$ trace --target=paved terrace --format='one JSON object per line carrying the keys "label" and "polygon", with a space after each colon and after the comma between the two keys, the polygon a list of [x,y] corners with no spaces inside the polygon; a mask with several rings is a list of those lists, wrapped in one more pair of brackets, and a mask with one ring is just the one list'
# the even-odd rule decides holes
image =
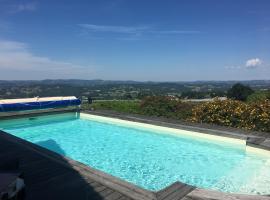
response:
{"label": "paved terrace", "polygon": [[[233,195],[219,192],[200,189],[178,182],[174,183],[168,187],[158,192],[153,192],[143,189],[119,179],[62,156],[46,149],[13,136],[0,130],[0,162],[3,163],[11,158],[17,158],[20,162],[20,170],[24,173],[26,185],[26,200],[41,200],[45,199],[56,200],[62,199],[69,200],[74,199],[78,200],[95,199],[122,200],[204,200],[270,200],[270,196]],[[200,126],[192,127],[186,124],[177,124],[170,121],[152,118],[144,118],[137,116],[128,116],[114,113],[102,112],[91,112],[91,114],[96,114],[143,122],[177,128],[192,130],[196,129],[197,131],[202,132],[209,131],[213,134],[222,135],[232,134],[229,130],[221,130],[221,127],[215,130]],[[253,134],[249,133],[250,143],[256,146],[263,146],[263,148],[270,148],[268,134],[256,133]],[[233,137],[245,137],[242,133],[233,133]]]}

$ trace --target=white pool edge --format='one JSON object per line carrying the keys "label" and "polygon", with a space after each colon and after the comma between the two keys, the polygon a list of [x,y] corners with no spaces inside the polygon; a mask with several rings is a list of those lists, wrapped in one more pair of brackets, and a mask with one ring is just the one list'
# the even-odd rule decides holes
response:
{"label": "white pool edge", "polygon": [[157,131],[163,131],[171,133],[178,135],[186,136],[194,138],[198,138],[208,140],[216,141],[220,142],[224,142],[241,145],[246,146],[246,140],[242,139],[233,138],[215,135],[204,133],[197,132],[193,131],[189,131],[181,129],[172,128],[161,126],[144,123],[125,120],[114,118],[95,115],[83,113],[80,113],[80,117],[83,119],[87,119],[100,122],[104,122],[114,124],[122,125],[131,127],[151,129]]}
{"label": "white pool edge", "polygon": [[270,151],[265,149],[255,147],[247,145],[246,148],[246,152],[249,153],[258,154],[266,156],[270,156]]}

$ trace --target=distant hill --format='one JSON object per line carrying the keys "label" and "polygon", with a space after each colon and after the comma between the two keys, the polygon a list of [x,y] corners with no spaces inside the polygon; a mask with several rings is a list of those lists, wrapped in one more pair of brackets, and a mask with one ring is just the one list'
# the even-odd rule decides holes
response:
{"label": "distant hill", "polygon": [[234,81],[178,81],[172,82],[168,81],[164,82],[148,81],[134,81],[130,80],[126,81],[114,80],[103,80],[99,79],[93,80],[71,79],[47,79],[43,80],[13,80],[9,81],[5,80],[0,80],[0,84],[20,84],[24,85],[35,84],[49,84],[47,85],[60,84],[74,85],[83,86],[96,85],[127,84],[176,84],[183,85],[181,84],[202,85],[210,84],[217,85],[232,85],[239,82],[248,85],[252,87],[256,87],[256,85],[266,86],[270,86],[270,80],[256,80]]}
{"label": "distant hill", "polygon": [[91,80],[69,79],[62,80],[60,79],[53,80],[47,79],[49,80],[30,80],[22,81],[18,80],[10,81],[0,80],[0,98],[21,98],[39,96],[63,96],[72,95],[80,97],[85,96],[90,96],[97,99],[134,99],[141,98],[148,95],[165,95],[180,96],[184,98],[206,98],[225,95],[227,90],[235,83],[240,82],[251,87],[256,90],[265,90],[270,89],[270,80],[231,81],[212,81],[174,82],[156,82],[122,81],[100,80]]}

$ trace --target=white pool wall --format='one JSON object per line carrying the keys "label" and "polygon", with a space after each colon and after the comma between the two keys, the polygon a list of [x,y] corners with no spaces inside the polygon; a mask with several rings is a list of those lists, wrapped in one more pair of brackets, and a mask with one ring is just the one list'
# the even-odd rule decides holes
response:
{"label": "white pool wall", "polygon": [[99,116],[90,114],[82,113],[80,113],[80,118],[85,119],[87,119],[100,122],[126,126],[130,127],[139,128],[143,128],[161,132],[165,132],[172,133],[176,135],[180,135],[199,139],[211,140],[220,142],[224,142],[236,144],[244,146],[246,146],[246,140],[242,139],[233,138],[220,136],[209,134],[197,132],[178,129],[149,124],[137,122],[108,117]]}
{"label": "white pool wall", "polygon": [[267,150],[260,148],[254,147],[247,145],[246,148],[246,152],[250,153],[263,155],[266,156],[270,156],[270,151],[268,150]]}

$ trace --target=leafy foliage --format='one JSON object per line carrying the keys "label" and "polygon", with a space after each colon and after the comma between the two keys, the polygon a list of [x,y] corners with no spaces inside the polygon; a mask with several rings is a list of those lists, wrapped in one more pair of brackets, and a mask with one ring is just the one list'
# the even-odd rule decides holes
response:
{"label": "leafy foliage", "polygon": [[[259,131],[270,132],[270,100],[259,101],[248,103],[230,99],[221,101],[217,99],[213,101],[198,103],[184,102],[171,97],[161,96],[153,96],[149,97],[145,97],[142,101],[101,101],[97,101],[90,107],[100,110],[113,110],[119,112],[152,116],[164,117],[189,121],[203,123],[207,123],[219,125]],[[90,109],[89,105],[83,104],[83,109]]]}
{"label": "leafy foliage", "polygon": [[208,98],[221,97],[226,96],[226,94],[225,90],[223,91],[219,90],[216,90],[212,91],[206,91],[202,92],[194,91],[185,91],[181,93],[181,98],[186,99],[186,98],[189,99],[201,99]]}
{"label": "leafy foliage", "polygon": [[116,101],[96,101],[91,105],[87,104],[83,104],[82,107],[82,109],[88,109],[92,108],[96,110],[113,110],[119,112],[129,113],[133,113],[134,114],[139,113],[139,101],[120,100],[118,101],[114,100]]}
{"label": "leafy foliage", "polygon": [[261,101],[260,103],[252,103],[250,104],[239,101],[233,100],[226,100],[224,101],[216,100],[212,102],[206,102],[199,105],[193,108],[192,113],[191,121],[196,122],[210,123],[213,124],[222,125],[250,130],[270,132],[270,100]]}
{"label": "leafy foliage", "polygon": [[188,102],[184,102],[174,99],[170,97],[162,96],[153,96],[149,97],[145,97],[142,101],[129,100],[111,101],[95,101],[91,106],[86,103],[82,105],[82,109],[88,109],[92,108],[96,110],[112,110],[114,111],[134,114],[140,114],[150,116],[160,116],[169,118],[180,119],[184,120],[190,117],[192,113],[191,112],[195,104]]}
{"label": "leafy foliage", "polygon": [[187,119],[192,114],[191,112],[194,105],[195,104],[193,104],[189,102],[183,102],[176,99],[170,97],[158,96],[150,96],[152,97],[147,97],[143,99],[140,105],[141,113],[146,115],[155,116],[161,116],[169,118],[182,119]]}
{"label": "leafy foliage", "polygon": [[236,100],[245,101],[249,95],[251,95],[254,91],[248,86],[246,86],[240,83],[236,83],[238,84],[233,85],[231,89],[229,89],[227,95],[228,97]]}
{"label": "leafy foliage", "polygon": [[270,99],[270,91],[257,91],[247,97],[247,102],[249,103],[253,103],[260,102],[265,100]]}

